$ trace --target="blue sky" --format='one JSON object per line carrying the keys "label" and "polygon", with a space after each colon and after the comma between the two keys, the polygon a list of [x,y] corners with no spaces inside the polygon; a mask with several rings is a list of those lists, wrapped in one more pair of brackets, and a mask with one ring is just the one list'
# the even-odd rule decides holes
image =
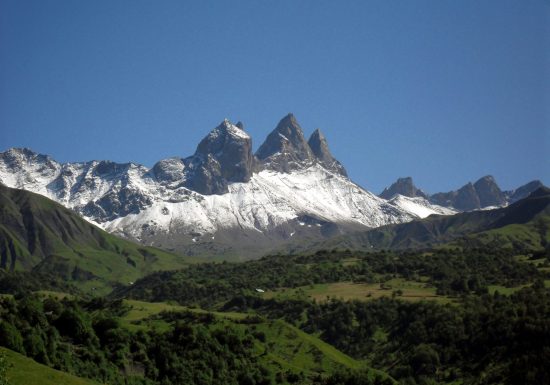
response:
{"label": "blue sky", "polygon": [[29,147],[61,161],[108,159],[122,162],[133,161],[149,166],[163,157],[191,155],[201,138],[226,117],[235,122],[241,119],[254,139],[255,150],[285,114],[293,111],[308,136],[317,127],[325,133],[334,155],[345,165],[352,180],[377,193],[400,176],[412,176],[418,186],[430,192],[453,189],[486,174],[493,174],[503,188],[512,188],[536,178],[550,184],[550,0],[484,1],[453,0],[383,1],[259,1],[37,1],[1,0],[0,5],[0,152],[10,147]]}

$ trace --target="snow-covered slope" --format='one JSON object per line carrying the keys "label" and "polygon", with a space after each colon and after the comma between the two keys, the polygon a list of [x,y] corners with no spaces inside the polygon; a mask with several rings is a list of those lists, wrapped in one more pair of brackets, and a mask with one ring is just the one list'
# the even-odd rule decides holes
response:
{"label": "snow-covered slope", "polygon": [[387,201],[363,189],[347,178],[343,166],[328,168],[326,159],[332,159],[325,141],[322,152],[310,150],[294,117],[288,115],[275,129],[286,133],[284,141],[278,142],[280,136],[272,134],[263,146],[261,159],[251,153],[251,138],[237,125],[224,121],[201,141],[195,154],[188,158],[171,158],[160,161],[151,169],[133,163],[121,164],[105,161],[60,164],[48,156],[37,154],[27,149],[12,149],[0,154],[0,181],[10,187],[26,189],[46,196],[72,209],[111,232],[149,244],[189,251],[188,245],[201,245],[204,253],[219,253],[221,243],[237,252],[246,246],[252,249],[267,250],[277,242],[327,236],[346,231],[408,221],[434,213],[452,213],[452,211],[431,205],[423,199],[400,197]]}
{"label": "snow-covered slope", "polygon": [[139,239],[142,229],[142,224],[148,224],[150,230],[161,231],[169,231],[173,228],[196,234],[215,234],[219,229],[236,228],[265,232],[305,215],[312,217],[320,222],[350,223],[367,227],[375,227],[391,223],[400,223],[414,218],[408,213],[362,189],[342,176],[332,173],[318,165],[314,165],[309,168],[288,173],[281,173],[265,170],[253,175],[248,183],[232,183],[227,194],[202,196],[184,189],[165,190],[162,195],[157,195],[152,205],[135,214],[128,215],[102,224],[108,231],[121,229]]}
{"label": "snow-covered slope", "polygon": [[440,215],[452,215],[458,212],[450,208],[440,206],[432,204],[426,199],[421,197],[408,197],[398,194],[388,201],[389,203],[419,218],[424,218],[429,216],[433,214]]}

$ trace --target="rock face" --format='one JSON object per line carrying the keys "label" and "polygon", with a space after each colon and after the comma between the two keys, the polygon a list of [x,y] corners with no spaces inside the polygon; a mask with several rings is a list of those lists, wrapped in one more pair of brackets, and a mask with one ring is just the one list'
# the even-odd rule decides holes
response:
{"label": "rock face", "polygon": [[304,137],[303,132],[294,115],[289,114],[281,120],[273,131],[268,136],[265,141],[256,152],[256,156],[262,164],[262,168],[280,172],[289,172],[312,165],[315,161],[315,157]]}
{"label": "rock face", "polygon": [[468,183],[457,190],[446,192],[442,192],[431,195],[425,193],[416,187],[410,177],[400,178],[393,184],[389,188],[385,188],[379,196],[385,199],[391,199],[395,196],[399,195],[413,198],[420,197],[427,199],[431,204],[448,208],[458,211],[468,211],[481,209],[489,207],[502,207],[527,197],[530,193],[544,185],[537,180],[528,183],[514,190],[504,192],[500,189],[493,176],[488,175],[481,178],[474,183]]}
{"label": "rock face", "polygon": [[458,190],[444,193],[437,193],[429,197],[430,201],[435,204],[446,207],[451,207],[461,211],[466,211],[475,210],[481,208],[479,196],[473,184],[469,182]]}
{"label": "rock face", "polygon": [[160,161],[155,164],[151,171],[152,176],[161,184],[168,184],[176,182],[180,182],[184,180],[185,165],[184,160],[180,158],[175,157],[166,159]]}
{"label": "rock face", "polygon": [[480,207],[497,206],[501,206],[506,204],[506,199],[504,194],[501,190],[492,176],[488,175],[481,178],[475,182],[474,187],[477,194],[479,198]]}
{"label": "rock face", "polygon": [[224,120],[221,124],[209,133],[199,144],[194,155],[185,160],[187,174],[185,186],[201,194],[222,194],[228,192],[228,183],[235,182],[248,182],[258,163],[252,153],[252,141],[249,135],[241,127],[231,124],[228,120]]}
{"label": "rock face", "polygon": [[543,184],[540,180],[534,180],[514,190],[508,191],[505,192],[506,197],[509,202],[512,203],[525,198],[529,196],[533,192],[545,186]]}
{"label": "rock face", "polygon": [[310,137],[308,141],[308,144],[313,154],[317,159],[320,164],[326,169],[347,177],[347,173],[345,169],[341,163],[333,157],[329,149],[327,141],[323,134],[321,133],[320,129],[316,129]]}
{"label": "rock face", "polygon": [[[306,143],[302,130],[292,114],[283,118],[259,149],[256,158],[252,153],[252,141],[241,122],[235,125],[225,120],[203,139],[192,156],[185,158],[174,157],[159,161],[151,168],[132,163],[121,164],[108,161],[96,161],[62,164],[47,156],[25,149],[10,149],[0,154],[0,183],[41,194],[62,204],[111,232],[146,244],[204,255],[225,254],[231,249],[240,256],[246,246],[255,257],[272,250],[278,241],[302,243],[341,233],[408,221],[433,214],[450,214],[455,211],[437,207],[422,197],[421,192],[406,177],[393,189],[401,195],[388,201],[365,190],[347,178],[345,169],[331,154],[326,140],[319,130]],[[481,205],[475,185],[470,184],[457,192],[447,193],[443,206],[467,209]],[[494,186],[490,183],[478,182],[480,192],[491,192]],[[526,187],[509,194],[523,195],[531,187]]]}
{"label": "rock face", "polygon": [[405,178],[400,178],[388,188],[385,188],[383,192],[379,196],[385,199],[391,199],[396,195],[400,195],[412,198],[417,197],[428,198],[427,194],[422,191],[415,186],[411,177],[403,177]]}
{"label": "rock face", "polygon": [[469,183],[459,189],[453,197],[453,207],[454,207],[461,211],[466,211],[478,209],[481,207],[479,197],[475,188],[473,184]]}

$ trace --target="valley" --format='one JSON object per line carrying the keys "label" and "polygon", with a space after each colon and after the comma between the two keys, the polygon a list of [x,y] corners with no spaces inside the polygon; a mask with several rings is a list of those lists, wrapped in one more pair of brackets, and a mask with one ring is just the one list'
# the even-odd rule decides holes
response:
{"label": "valley", "polygon": [[[296,244],[292,253],[279,252],[242,262],[185,256],[121,239],[80,218],[76,213],[40,195],[0,185],[0,247],[3,269],[0,276],[0,342],[8,364],[29,369],[15,374],[7,367],[6,375],[14,384],[29,382],[41,374],[55,381],[148,385],[184,383],[285,384],[365,384],[426,383],[433,380],[440,384],[475,383],[481,377],[487,383],[500,383],[503,377],[542,381],[549,375],[542,364],[550,299],[550,190],[544,187],[503,208],[432,216],[403,223],[330,236],[323,240],[305,236],[310,229],[326,226],[305,217],[298,218]],[[531,362],[527,369],[518,368],[518,360]],[[487,331],[499,324],[498,333]],[[497,337],[506,332],[506,341]],[[525,330],[526,323],[537,326]]]}

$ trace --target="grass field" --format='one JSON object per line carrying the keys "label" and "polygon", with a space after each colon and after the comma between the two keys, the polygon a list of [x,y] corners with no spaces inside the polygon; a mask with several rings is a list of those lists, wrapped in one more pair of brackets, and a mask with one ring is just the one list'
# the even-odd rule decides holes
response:
{"label": "grass field", "polygon": [[265,334],[265,343],[262,343],[258,353],[261,358],[267,365],[274,366],[280,369],[296,372],[313,373],[326,373],[331,372],[340,367],[344,367],[357,369],[366,366],[362,363],[357,361],[316,337],[308,334],[281,320],[267,321],[254,325],[255,331]]}
{"label": "grass field", "polygon": [[488,285],[488,290],[490,294],[494,294],[497,290],[500,294],[505,295],[510,295],[518,291],[524,287],[529,285],[525,285],[514,287],[507,287],[499,285]]}
{"label": "grass field", "polygon": [[168,324],[164,321],[156,320],[152,321],[147,319],[152,316],[160,313],[164,311],[174,311],[178,312],[189,311],[195,313],[203,314],[210,313],[217,317],[235,320],[240,320],[246,318],[249,314],[232,312],[209,312],[203,309],[193,308],[165,303],[155,303],[133,300],[124,300],[124,304],[130,306],[130,309],[121,319],[123,326],[131,330],[145,329],[153,326],[160,330],[167,328]]}
{"label": "grass field", "polygon": [[[296,288],[283,288],[263,293],[265,298],[273,298],[286,299],[291,298],[314,299],[319,302],[326,301],[331,298],[346,300],[360,300],[367,301],[382,297],[389,297],[396,296],[404,300],[414,301],[425,300],[432,300],[445,303],[452,301],[447,297],[437,295],[435,288],[426,286],[424,282],[409,281],[399,278],[395,278],[382,284],[378,283],[364,283],[342,282],[304,286]],[[399,289],[403,294],[396,294]]]}
{"label": "grass field", "polygon": [[13,351],[1,347],[0,350],[5,354],[10,367],[7,373],[9,385],[99,385],[99,383],[89,380],[74,376],[70,374],[53,369],[38,363],[33,360]]}

